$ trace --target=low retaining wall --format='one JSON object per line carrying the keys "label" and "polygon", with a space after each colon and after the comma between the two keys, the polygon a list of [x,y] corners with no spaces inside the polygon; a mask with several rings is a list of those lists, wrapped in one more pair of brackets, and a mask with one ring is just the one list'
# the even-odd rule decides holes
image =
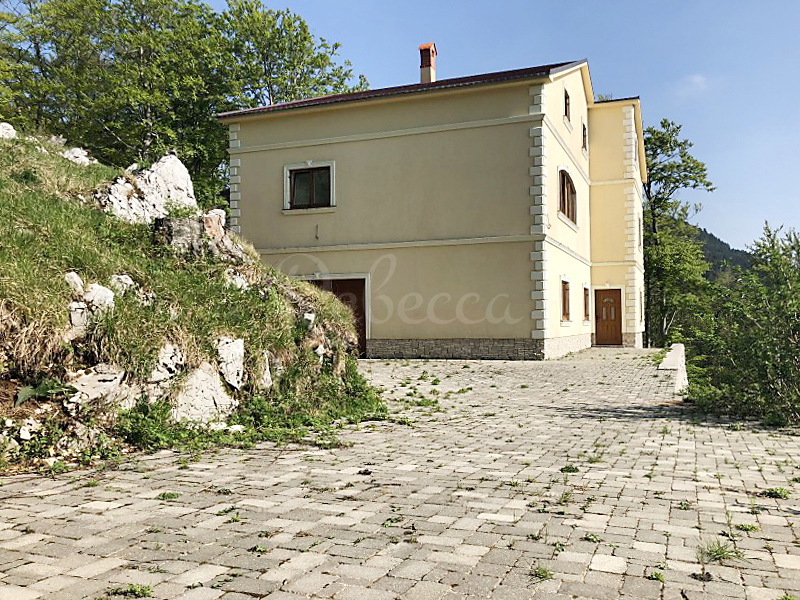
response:
{"label": "low retaining wall", "polygon": [[685,348],[684,344],[676,343],[671,346],[666,356],[659,366],[658,370],[669,370],[674,371],[674,392],[679,395],[684,395],[688,386],[688,379],[685,361]]}
{"label": "low retaining wall", "polygon": [[367,358],[419,358],[442,359],[483,359],[506,360],[543,360],[545,356],[544,340],[528,339],[457,339],[367,339]]}

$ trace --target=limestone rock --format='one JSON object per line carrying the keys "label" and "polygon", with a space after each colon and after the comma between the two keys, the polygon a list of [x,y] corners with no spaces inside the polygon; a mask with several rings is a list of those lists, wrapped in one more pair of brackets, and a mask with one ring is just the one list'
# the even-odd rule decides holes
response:
{"label": "limestone rock", "polygon": [[205,249],[205,243],[202,232],[202,224],[195,218],[160,217],[155,220],[154,235],[156,242],[170,247],[177,253],[182,255],[187,254],[202,255]]}
{"label": "limestone rock", "polygon": [[93,164],[97,164],[97,160],[91,157],[85,149],[76,147],[66,150],[61,153],[61,156],[74,163],[83,166],[87,166]]}
{"label": "limestone rock", "polygon": [[303,321],[304,321],[307,328],[311,328],[315,322],[316,314],[311,312],[307,312],[303,314]]}
{"label": "limestone rock", "polygon": [[226,215],[224,210],[218,209],[213,209],[204,214],[203,217],[204,230],[206,235],[213,240],[220,240],[226,235],[225,228]]}
{"label": "limestone rock", "polygon": [[71,271],[66,273],[64,277],[66,282],[69,286],[75,296],[79,298],[83,296],[85,292],[83,282],[79,275],[75,271]]}
{"label": "limestone rock", "polygon": [[137,397],[142,393],[141,388],[125,383],[126,375],[125,371],[115,365],[99,364],[93,367],[68,374],[67,383],[77,391],[63,402],[64,408],[72,415],[79,414],[85,405],[101,403],[108,406],[117,406],[121,408],[129,408],[133,406]]}
{"label": "limestone rock", "polygon": [[62,147],[66,145],[66,140],[63,136],[53,135],[55,136],[51,136],[48,140],[48,143],[54,146],[58,146]]}
{"label": "limestone rock", "polygon": [[228,337],[223,337],[217,340],[217,349],[219,357],[220,372],[226,381],[233,387],[239,391],[244,381],[244,340],[240,338],[236,339]]}
{"label": "limestone rock", "polygon": [[121,296],[130,290],[136,289],[137,285],[130,276],[124,274],[111,276],[110,286],[112,290]]}
{"label": "limestone rock", "polygon": [[255,381],[256,387],[264,390],[268,390],[273,386],[273,381],[270,366],[270,360],[271,356],[269,352],[264,352],[263,358],[262,369],[261,373]]}
{"label": "limestone rock", "polygon": [[185,361],[184,355],[180,348],[171,343],[167,343],[159,350],[157,363],[150,376],[149,382],[154,383],[158,383],[170,379],[178,374]]}
{"label": "limestone rock", "polygon": [[217,421],[223,419],[236,408],[237,402],[226,392],[215,367],[207,362],[203,362],[198,368],[191,372],[173,401],[173,417],[178,420],[185,420],[202,422]]}
{"label": "limestone rock", "polygon": [[113,309],[114,305],[114,292],[110,289],[99,284],[94,283],[87,286],[83,299],[92,313],[99,314],[107,311]]}
{"label": "limestone rock", "polygon": [[42,426],[41,422],[34,419],[26,418],[28,419],[24,419],[18,433],[18,438],[22,441],[30,441],[33,437],[34,434],[41,430]]}
{"label": "limestone rock", "polygon": [[86,334],[89,321],[89,310],[87,304],[81,301],[75,301],[70,303],[68,307],[69,311],[70,327],[65,333],[63,338],[66,343],[70,343],[85,336]]}
{"label": "limestone rock", "polygon": [[126,221],[134,223],[151,223],[157,218],[165,217],[176,209],[183,209],[195,214],[199,213],[192,182],[187,169],[177,157],[171,154],[163,157],[151,167],[134,175],[129,173],[117,178],[105,188],[95,192],[95,200],[102,209]]}
{"label": "limestone rock", "polygon": [[194,193],[193,184],[188,171],[181,161],[173,154],[167,154],[149,168],[138,174],[136,178],[137,186],[145,198],[162,199],[167,209],[178,208],[184,208],[196,212],[198,208]]}
{"label": "limestone rock", "polygon": [[243,264],[248,262],[249,258],[242,247],[233,240],[226,232],[224,236],[217,240],[211,240],[209,243],[209,248],[212,254],[222,260],[238,264]]}
{"label": "limestone rock", "polygon": [[0,139],[13,139],[17,137],[17,133],[14,127],[10,124],[6,122],[2,122],[0,125]]}

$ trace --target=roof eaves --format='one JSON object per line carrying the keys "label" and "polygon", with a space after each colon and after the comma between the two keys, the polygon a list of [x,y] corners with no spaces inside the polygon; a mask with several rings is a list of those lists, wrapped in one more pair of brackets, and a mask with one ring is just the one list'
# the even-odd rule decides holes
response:
{"label": "roof eaves", "polygon": [[640,100],[640,96],[632,96],[620,98],[605,99],[601,100],[597,100],[593,103],[597,104],[601,104],[617,102],[629,101],[636,100]]}
{"label": "roof eaves", "polygon": [[575,61],[568,63],[558,63],[535,67],[441,80],[430,83],[414,84],[343,94],[331,95],[279,104],[219,113],[216,117],[224,119],[271,113],[304,108],[370,100],[435,91],[482,85],[527,79],[537,79],[578,66],[586,61]]}

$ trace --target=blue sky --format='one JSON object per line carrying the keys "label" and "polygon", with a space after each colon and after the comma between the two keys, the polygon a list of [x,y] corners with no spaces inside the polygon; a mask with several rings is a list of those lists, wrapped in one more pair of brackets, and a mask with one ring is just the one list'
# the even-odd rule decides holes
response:
{"label": "blue sky", "polygon": [[[485,2],[442,0],[281,0],[267,5],[272,9],[288,8],[304,17],[316,36],[341,43],[340,56],[351,61],[356,72],[366,74],[372,88],[418,82],[418,44],[435,41],[438,49],[437,74],[440,79],[587,58],[596,93],[641,97],[645,125],[655,125],[664,117],[684,125],[683,134],[694,142],[693,154],[707,164],[715,193],[684,193],[683,199],[704,204],[694,221],[736,247],[744,247],[759,237],[764,222],[800,229],[800,192],[795,180],[800,168],[800,3],[795,0],[728,1],[576,0],[516,0]],[[224,0],[211,0],[216,9],[224,9]]]}

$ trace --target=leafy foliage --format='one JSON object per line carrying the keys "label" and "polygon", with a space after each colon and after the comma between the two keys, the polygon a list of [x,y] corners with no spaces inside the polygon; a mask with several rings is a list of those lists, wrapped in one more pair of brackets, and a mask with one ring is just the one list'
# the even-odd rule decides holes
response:
{"label": "leafy foliage", "polygon": [[699,206],[690,206],[679,199],[676,194],[685,189],[704,189],[710,192],[714,189],[706,174],[706,166],[691,155],[692,142],[680,138],[681,126],[664,118],[658,127],[648,127],[645,131],[645,145],[648,174],[648,180],[644,187],[645,196],[644,217],[644,241],[646,308],[645,318],[647,343],[651,346],[663,346],[675,334],[672,330],[691,323],[703,296],[706,282],[703,276],[708,268],[703,256],[702,243],[697,239],[696,230],[685,221],[693,211],[699,210]]}
{"label": "leafy foliage", "polygon": [[800,238],[793,230],[783,235],[765,225],[764,234],[753,246],[754,264],[748,272],[738,271],[733,277],[712,287],[710,293],[710,307],[691,337],[690,348],[694,357],[690,366],[690,394],[704,409],[745,417],[761,417],[774,424],[798,422],[800,417],[800,328]]}

